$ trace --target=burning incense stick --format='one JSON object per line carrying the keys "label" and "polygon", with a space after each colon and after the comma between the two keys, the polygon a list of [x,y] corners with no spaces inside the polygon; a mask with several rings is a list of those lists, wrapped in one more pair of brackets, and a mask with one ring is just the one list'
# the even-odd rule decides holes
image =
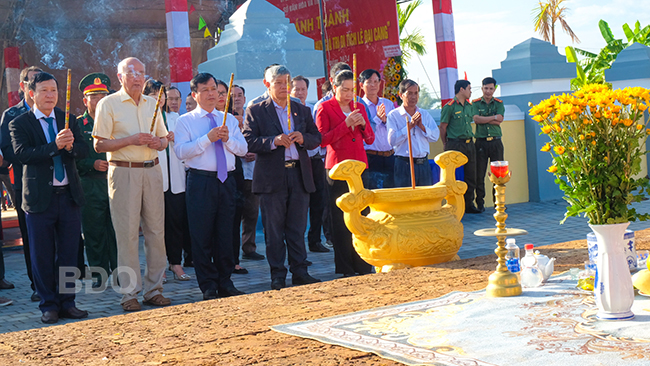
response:
{"label": "burning incense stick", "polygon": [[71,82],[71,69],[68,69],[67,74],[67,80],[66,101],[65,122],[65,129],[69,129],[70,104]]}
{"label": "burning incense stick", "polygon": [[150,133],[153,133],[156,121],[162,95],[164,88],[165,87],[161,86],[158,95],[152,120],[150,129]]}
{"label": "burning incense stick", "polygon": [[287,119],[288,125],[288,129],[290,133],[291,131],[291,108],[290,104],[291,100],[291,88],[292,90],[291,84],[291,80],[290,75],[287,75],[287,113],[288,121]]}
{"label": "burning incense stick", "polygon": [[414,165],[414,161],[412,148],[411,133],[411,125],[409,122],[408,114],[405,118],[407,123],[408,143],[409,158],[410,166],[410,172],[411,176],[412,188],[415,189],[416,187],[415,176]]}
{"label": "burning incense stick", "polygon": [[354,108],[356,111],[357,107],[357,93],[358,95],[357,88],[357,60],[356,53],[354,53],[353,56],[353,78],[354,104]]}
{"label": "burning incense stick", "polygon": [[222,127],[226,125],[226,119],[228,112],[228,108],[230,101],[234,76],[234,73],[231,73],[231,74],[227,95],[226,103],[224,111],[224,116],[223,120]]}

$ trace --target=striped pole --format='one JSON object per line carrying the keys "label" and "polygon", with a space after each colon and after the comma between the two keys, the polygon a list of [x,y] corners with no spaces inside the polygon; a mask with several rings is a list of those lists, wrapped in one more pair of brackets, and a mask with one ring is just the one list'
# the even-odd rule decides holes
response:
{"label": "striped pole", "polygon": [[182,114],[186,112],[184,100],[186,96],[190,93],[190,82],[193,76],[189,24],[188,7],[187,0],[165,0],[167,34],[171,85],[176,86],[181,93],[181,101],[179,113]]}
{"label": "striped pole", "polygon": [[454,85],[458,78],[454,25],[451,0],[433,0],[434,23],[435,29],[437,52],[438,58],[439,76],[441,87],[441,102],[443,106],[450,100],[454,98]]}
{"label": "striped pole", "polygon": [[20,101],[20,86],[19,88],[20,80],[20,66],[19,47],[8,47],[4,49],[4,57],[6,77],[6,82],[8,94],[8,106],[12,106],[18,104]]}

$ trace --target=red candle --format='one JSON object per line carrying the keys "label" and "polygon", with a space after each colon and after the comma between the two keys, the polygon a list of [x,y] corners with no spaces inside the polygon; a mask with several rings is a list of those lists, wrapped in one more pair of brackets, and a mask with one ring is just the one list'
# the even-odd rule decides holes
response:
{"label": "red candle", "polygon": [[501,178],[505,177],[509,173],[508,162],[509,161],[494,161],[490,163],[491,173],[495,175],[497,178]]}

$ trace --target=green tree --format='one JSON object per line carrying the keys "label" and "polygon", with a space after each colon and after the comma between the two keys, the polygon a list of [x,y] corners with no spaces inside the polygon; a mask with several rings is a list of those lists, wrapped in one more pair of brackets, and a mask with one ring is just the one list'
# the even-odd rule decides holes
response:
{"label": "green tree", "polygon": [[555,26],[558,21],[563,30],[570,36],[573,43],[581,43],[577,36],[572,30],[566,21],[565,16],[568,10],[563,4],[566,0],[546,0],[539,2],[539,6],[534,8],[533,12],[535,31],[540,33],[544,40],[555,45]]}
{"label": "green tree", "polygon": [[419,95],[418,107],[422,109],[440,109],[441,107],[440,102],[441,104],[441,99],[436,97],[431,94],[426,85],[421,85]]}
{"label": "green tree", "polygon": [[[650,24],[642,28],[640,22],[636,22],[633,30],[627,23],[622,26],[627,41],[620,39],[616,39],[607,22],[601,19],[599,22],[599,29],[607,45],[597,53],[594,53],[584,50],[568,46],[566,48],[567,61],[576,63],[577,77],[571,80],[571,86],[572,90],[577,90],[586,84],[596,83],[601,84],[606,82],[604,74],[605,70],[609,69],[621,51],[634,43],[639,43],[650,46]],[[584,57],[580,61],[578,56]]]}
{"label": "green tree", "polygon": [[400,47],[402,51],[402,60],[403,66],[406,66],[411,57],[413,52],[421,56],[426,54],[426,45],[424,37],[420,29],[416,28],[409,34],[404,28],[409,19],[415,10],[417,8],[422,4],[422,0],[416,0],[409,3],[405,6],[397,4],[398,16],[398,25],[400,41]]}

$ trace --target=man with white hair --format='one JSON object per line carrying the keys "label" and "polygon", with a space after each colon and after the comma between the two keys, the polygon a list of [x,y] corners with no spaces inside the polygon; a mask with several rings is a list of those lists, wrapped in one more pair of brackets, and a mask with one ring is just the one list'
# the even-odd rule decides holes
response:
{"label": "man with white hair", "polygon": [[140,273],[139,252],[139,225],[142,225],[147,266],[144,278],[144,304],[156,306],[166,306],[172,302],[162,295],[162,284],[166,263],[166,254],[164,240],[164,203],[162,173],[157,154],[168,146],[167,133],[161,113],[157,114],[153,132],[149,133],[157,99],[141,94],[145,79],[145,66],[138,58],[130,57],[119,62],[117,75],[122,86],[119,91],[102,99],[97,105],[95,125],[92,134],[95,139],[95,150],[99,153],[106,152],[109,163],[108,178],[110,208],[117,240],[118,256],[118,278],[122,296],[121,305],[125,311],[136,311],[142,308],[137,298],[139,293],[143,288],[143,283]]}
{"label": "man with white hair", "polygon": [[304,236],[307,223],[307,212],[309,204],[309,194],[315,190],[310,159],[306,150],[315,149],[321,143],[321,136],[313,121],[310,109],[299,102],[290,101],[291,116],[288,116],[288,100],[287,83],[290,79],[289,70],[280,64],[267,69],[265,78],[270,97],[259,103],[248,107],[243,133],[248,143],[248,151],[257,154],[252,183],[252,192],[259,195],[266,246],[266,254],[271,270],[271,289],[278,290],[285,287],[287,270],[284,264],[288,251],[288,259],[293,285],[310,284],[321,281],[310,276],[307,270]]}

